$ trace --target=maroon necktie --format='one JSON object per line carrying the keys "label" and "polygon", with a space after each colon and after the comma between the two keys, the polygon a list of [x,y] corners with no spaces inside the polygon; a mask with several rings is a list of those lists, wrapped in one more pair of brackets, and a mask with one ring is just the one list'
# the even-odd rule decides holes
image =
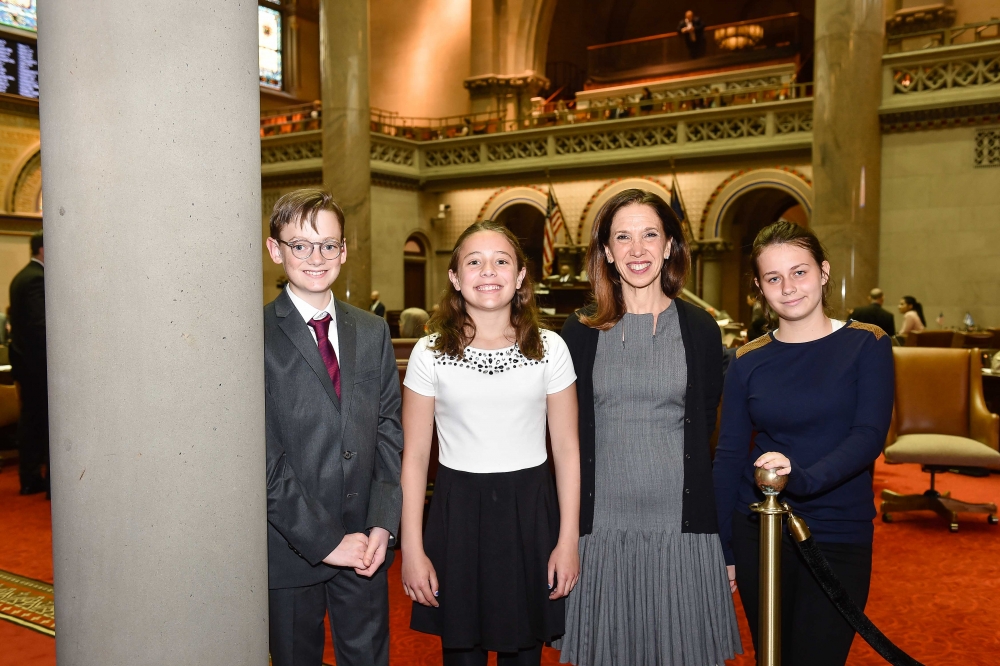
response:
{"label": "maroon necktie", "polygon": [[328,335],[329,326],[332,319],[329,313],[324,312],[322,317],[318,319],[310,319],[308,324],[315,332],[319,351],[334,387],[337,397],[341,399],[341,388],[340,369],[336,353]]}

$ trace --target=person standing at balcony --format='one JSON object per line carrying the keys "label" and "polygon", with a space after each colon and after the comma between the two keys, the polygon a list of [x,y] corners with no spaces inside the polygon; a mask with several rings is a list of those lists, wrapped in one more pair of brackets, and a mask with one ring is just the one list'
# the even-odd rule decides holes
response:
{"label": "person standing at balcony", "polygon": [[678,298],[690,267],[690,255],[678,218],[663,198],[642,190],[629,188],[607,202],[595,219],[587,261],[596,303],[571,315],[562,330],[576,369],[582,468],[580,538],[581,578],[567,605],[566,633],[559,645],[562,662],[585,666],[704,666],[720,664],[742,650],[714,509],[709,438],[714,429],[723,380],[723,351],[719,326],[708,312]]}
{"label": "person standing at balcony", "polygon": [[[830,319],[825,312],[830,270],[824,249],[812,231],[784,220],[763,228],[752,245],[751,266],[757,298],[775,326],[769,333],[739,348],[726,374],[720,432],[713,473],[720,532],[733,589],[738,585],[755,648],[758,644],[759,518],[748,506],[764,498],[754,483],[755,468],[771,469],[789,478],[781,499],[809,524],[814,539],[853,601],[863,610],[868,597],[871,574],[874,507],[871,468],[885,442],[893,406],[894,374],[890,337],[878,325]],[[830,601],[786,534],[781,548],[782,661],[791,666],[843,666],[847,660],[855,632]]]}
{"label": "person standing at balcony", "polygon": [[[526,272],[526,259],[515,236],[499,222],[487,221],[471,225],[456,241],[449,267],[450,288],[430,323],[432,334],[418,340],[410,357],[404,382],[403,425],[405,443],[403,464],[402,583],[413,603],[411,629],[441,636],[444,666],[486,666],[490,651],[497,652],[499,666],[538,666],[543,644],[563,634],[565,600],[579,577],[578,539],[580,462],[577,429],[576,377],[565,343],[556,333],[540,329],[531,281]],[[439,439],[439,465],[425,531],[421,533],[434,425]],[[551,437],[556,484],[547,459],[546,424]]]}
{"label": "person standing at balcony", "polygon": [[700,17],[695,16],[693,10],[687,10],[683,19],[679,22],[677,31],[683,38],[691,59],[696,59],[704,56],[705,50],[704,27]]}

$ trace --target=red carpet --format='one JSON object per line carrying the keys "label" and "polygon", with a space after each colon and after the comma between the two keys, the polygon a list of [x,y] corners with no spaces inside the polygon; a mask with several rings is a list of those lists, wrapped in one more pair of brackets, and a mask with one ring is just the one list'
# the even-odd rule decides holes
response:
{"label": "red carpet", "polygon": [[[958,534],[949,533],[944,522],[931,513],[921,514],[897,514],[892,525],[876,520],[873,580],[867,611],[872,620],[901,647],[927,666],[990,666],[1000,662],[1000,526],[988,526],[983,516],[970,516],[961,521]],[[0,476],[0,569],[48,582],[52,581],[50,505],[39,495],[18,497],[17,469],[7,467]],[[390,574],[392,639],[391,660],[393,666],[427,666],[441,664],[438,639],[408,630],[410,603],[401,590],[398,558]],[[0,666],[54,666],[55,659],[54,639],[10,623],[0,621]],[[955,496],[968,501],[1000,501],[1000,475],[981,479],[947,474],[939,477],[939,490],[951,490]],[[880,461],[876,469],[876,496],[884,487],[908,494],[925,491],[928,477],[913,465],[888,466]],[[885,664],[862,640],[856,639],[849,662],[853,666]],[[726,664],[744,666],[754,664],[747,628],[739,612],[746,654]],[[548,649],[542,663],[558,663],[558,653]],[[335,662],[328,644],[327,663]]]}

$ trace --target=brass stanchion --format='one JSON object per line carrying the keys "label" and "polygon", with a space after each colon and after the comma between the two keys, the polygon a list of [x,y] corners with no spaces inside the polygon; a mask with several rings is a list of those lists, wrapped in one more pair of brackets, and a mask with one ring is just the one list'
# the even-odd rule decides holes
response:
{"label": "brass stanchion", "polygon": [[773,471],[758,467],[755,471],[755,482],[765,496],[765,502],[751,504],[749,508],[760,515],[759,572],[759,616],[757,666],[781,666],[781,561],[782,515],[789,513],[787,506],[779,503],[777,497],[787,484],[788,477],[778,475]]}

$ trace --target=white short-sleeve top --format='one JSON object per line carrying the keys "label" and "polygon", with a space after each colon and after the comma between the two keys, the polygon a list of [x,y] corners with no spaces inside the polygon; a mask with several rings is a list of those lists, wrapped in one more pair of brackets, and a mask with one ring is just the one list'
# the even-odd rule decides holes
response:
{"label": "white short-sleeve top", "polygon": [[403,385],[417,394],[435,397],[435,416],[439,445],[439,463],[451,469],[474,473],[508,472],[538,466],[547,460],[545,440],[547,407],[546,396],[564,390],[575,382],[576,376],[566,344],[556,332],[541,330],[544,352],[542,359],[535,361],[524,356],[517,345],[501,349],[485,350],[467,347],[462,360],[428,349],[434,335],[421,338],[412,350]]}

